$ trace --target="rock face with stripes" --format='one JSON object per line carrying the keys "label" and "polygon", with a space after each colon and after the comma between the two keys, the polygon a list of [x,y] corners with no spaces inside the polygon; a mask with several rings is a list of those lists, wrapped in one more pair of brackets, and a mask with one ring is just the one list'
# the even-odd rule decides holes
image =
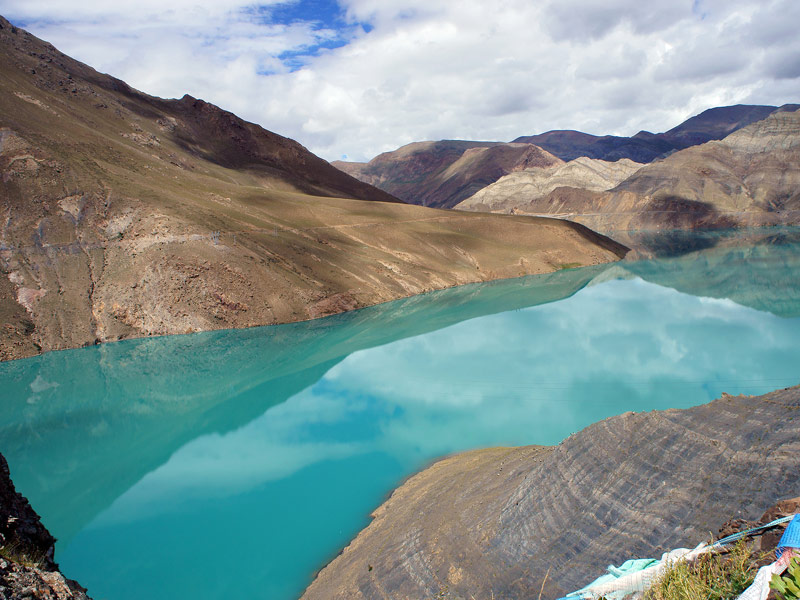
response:
{"label": "rock face with stripes", "polygon": [[621,159],[615,162],[579,157],[567,163],[543,168],[533,168],[511,173],[482,189],[456,206],[456,210],[467,210],[485,212],[513,212],[547,196],[552,191],[561,187],[569,187],[595,191],[604,191],[614,188],[644,165],[627,159]]}
{"label": "rock face with stripes", "polygon": [[731,518],[754,520],[779,499],[796,496],[800,490],[800,386],[758,397],[726,396],[694,409],[628,413],[594,424],[552,448],[533,447],[480,450],[443,459],[404,483],[374,514],[374,521],[335,559],[321,571],[303,597],[307,599],[356,598],[503,598],[507,599],[554,598],[577,589],[601,575],[608,564],[619,564],[629,558],[657,557],[671,548],[696,546]]}

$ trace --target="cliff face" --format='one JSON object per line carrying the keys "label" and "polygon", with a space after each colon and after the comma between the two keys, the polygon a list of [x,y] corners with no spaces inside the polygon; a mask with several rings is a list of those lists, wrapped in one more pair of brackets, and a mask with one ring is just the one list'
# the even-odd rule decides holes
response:
{"label": "cliff face", "polygon": [[507,144],[492,142],[441,141],[412,143],[395,151],[382,154],[368,163],[333,162],[333,165],[410,203],[433,207],[450,208],[506,174],[531,168],[546,167],[562,164],[560,159],[532,144],[520,143]]}
{"label": "cliff face", "polygon": [[44,527],[26,499],[17,493],[10,478],[8,465],[4,457],[0,454],[0,598],[15,600],[25,598],[55,600],[87,600],[86,590],[74,581],[65,578],[58,570],[53,558],[55,540]]}
{"label": "cliff face", "polygon": [[424,597],[531,598],[543,590],[542,598],[554,598],[583,586],[611,563],[619,564],[627,558],[657,556],[669,548],[696,546],[728,518],[755,519],[778,498],[798,495],[800,388],[792,388],[757,397],[725,396],[709,404],[689,409],[624,414],[592,425],[553,448],[534,447],[475,451],[444,459],[404,483],[374,515],[375,519],[342,553],[321,571],[303,598],[420,598]]}
{"label": "cliff face", "polygon": [[198,99],[164,100],[147,96],[60,53],[55,48],[0,18],[0,317],[0,360],[125,338],[290,322],[308,319],[459,284],[556,270],[561,263],[593,264],[617,259],[625,249],[578,226],[484,215],[454,215],[409,205],[336,169],[298,144]]}

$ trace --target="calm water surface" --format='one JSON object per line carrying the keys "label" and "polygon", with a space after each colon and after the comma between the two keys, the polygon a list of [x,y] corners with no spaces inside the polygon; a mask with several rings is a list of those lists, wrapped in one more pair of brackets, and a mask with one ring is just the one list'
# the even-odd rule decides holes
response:
{"label": "calm water surface", "polygon": [[[727,393],[759,393],[800,383],[800,235],[792,229],[768,235],[646,241],[668,259],[622,263],[443,291],[309,323],[123,342],[0,364],[0,451],[8,458],[14,480],[58,539],[57,558],[66,574],[87,586],[95,599],[184,598],[297,598],[319,568],[368,523],[368,515],[400,481],[438,456],[474,447],[555,443],[591,423],[622,412],[693,406]],[[680,254],[690,240],[698,250]]]}

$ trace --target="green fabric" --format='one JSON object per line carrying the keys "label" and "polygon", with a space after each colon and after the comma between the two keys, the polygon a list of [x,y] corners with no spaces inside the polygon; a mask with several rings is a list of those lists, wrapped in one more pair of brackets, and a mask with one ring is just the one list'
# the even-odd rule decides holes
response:
{"label": "green fabric", "polygon": [[583,591],[596,585],[609,582],[629,574],[641,571],[658,563],[659,559],[629,559],[618,567],[610,565],[607,568],[608,573],[598,578],[580,590],[571,593],[566,597],[580,597]]}

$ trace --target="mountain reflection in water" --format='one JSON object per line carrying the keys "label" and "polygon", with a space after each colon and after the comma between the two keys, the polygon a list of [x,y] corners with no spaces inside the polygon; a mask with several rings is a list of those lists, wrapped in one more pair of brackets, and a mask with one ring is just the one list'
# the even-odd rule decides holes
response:
{"label": "mountain reflection in water", "polygon": [[212,598],[239,593],[268,598],[298,597],[313,573],[367,523],[367,515],[396,484],[435,457],[468,448],[497,445],[552,444],[595,421],[624,411],[691,406],[725,393],[758,393],[798,383],[795,370],[800,358],[800,247],[796,230],[780,230],[754,241],[751,233],[706,237],[701,250],[665,259],[622,263],[445,290],[308,323],[121,342],[0,364],[4,398],[0,410],[0,451],[7,456],[15,482],[59,541],[56,555],[67,575],[87,585],[95,598],[176,597]]}

